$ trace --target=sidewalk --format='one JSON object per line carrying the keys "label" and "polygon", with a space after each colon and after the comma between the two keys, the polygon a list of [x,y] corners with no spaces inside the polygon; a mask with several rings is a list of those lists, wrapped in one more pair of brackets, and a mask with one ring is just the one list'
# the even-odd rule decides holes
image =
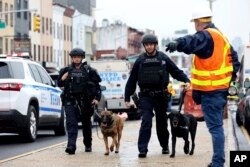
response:
{"label": "sidewalk", "polygon": [[[206,127],[205,122],[198,122],[198,125],[196,137],[196,145],[194,153],[192,156],[184,154],[183,149],[184,142],[182,138],[177,138],[176,149],[176,154],[175,158],[170,158],[169,155],[161,155],[161,149],[156,136],[155,125],[153,123],[151,139],[149,145],[149,151],[146,158],[141,159],[138,158],[137,141],[140,124],[140,121],[126,121],[121,142],[120,152],[116,155],[113,151],[108,157],[104,155],[105,150],[104,141],[101,139],[102,135],[98,127],[98,137],[97,135],[97,131],[95,127],[93,129],[93,145],[91,154],[84,152],[84,147],[82,143],[82,138],[79,138],[77,142],[77,150],[75,155],[67,155],[64,151],[66,146],[66,142],[44,150],[36,151],[28,155],[9,161],[0,164],[0,166],[9,167],[43,167],[47,166],[54,167],[78,167],[82,166],[89,167],[153,167],[163,166],[174,167],[206,167],[211,160],[212,153],[211,138]],[[226,143],[225,147],[226,149],[226,160],[225,167],[229,167],[228,160],[229,150],[234,150],[234,141],[232,131],[231,118],[229,113],[229,118],[225,120],[224,125],[225,129]],[[171,152],[171,134],[170,137],[170,142],[169,144]],[[111,138],[108,142],[111,143]],[[82,137],[82,134],[78,135]]]}

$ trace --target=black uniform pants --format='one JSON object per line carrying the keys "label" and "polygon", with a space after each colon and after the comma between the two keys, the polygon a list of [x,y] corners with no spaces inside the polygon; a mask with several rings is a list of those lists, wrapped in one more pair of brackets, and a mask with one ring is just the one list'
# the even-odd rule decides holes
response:
{"label": "black uniform pants", "polygon": [[142,111],[142,118],[138,141],[138,148],[139,152],[148,152],[148,144],[150,140],[151,134],[152,123],[152,119],[155,114],[156,118],[156,129],[157,135],[160,145],[164,150],[168,148],[169,134],[167,122],[166,105],[166,101],[164,97],[159,97],[143,96],[141,97],[140,98],[140,107]]}
{"label": "black uniform pants", "polygon": [[85,107],[81,109],[81,111],[74,105],[65,105],[66,121],[66,125],[68,136],[68,142],[67,147],[71,147],[74,149],[76,149],[76,142],[78,134],[78,122],[80,121],[82,124],[83,142],[86,147],[91,147],[92,145],[92,129],[91,116],[92,116],[94,111],[92,107]]}

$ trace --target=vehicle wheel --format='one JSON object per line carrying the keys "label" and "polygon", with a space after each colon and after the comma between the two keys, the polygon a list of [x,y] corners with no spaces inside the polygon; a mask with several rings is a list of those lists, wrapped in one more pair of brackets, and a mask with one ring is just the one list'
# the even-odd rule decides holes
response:
{"label": "vehicle wheel", "polygon": [[34,106],[30,105],[28,109],[27,121],[25,126],[24,129],[21,130],[20,135],[26,142],[34,142],[36,140],[37,136],[37,127],[38,125],[37,114],[36,110]]}
{"label": "vehicle wheel", "polygon": [[236,112],[236,122],[238,126],[242,126],[243,124],[243,122],[240,115],[240,111],[238,109]]}
{"label": "vehicle wheel", "polygon": [[64,136],[66,134],[65,123],[65,118],[64,109],[62,108],[61,116],[60,119],[59,126],[54,129],[55,135],[58,136]]}

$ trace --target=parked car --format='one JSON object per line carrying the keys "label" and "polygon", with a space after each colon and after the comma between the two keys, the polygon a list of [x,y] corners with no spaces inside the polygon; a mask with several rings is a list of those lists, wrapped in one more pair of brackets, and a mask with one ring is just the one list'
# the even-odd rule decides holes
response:
{"label": "parked car", "polygon": [[0,60],[0,133],[17,133],[21,136],[28,142],[36,141],[38,129],[45,129],[54,130],[55,135],[66,135],[65,126],[65,121],[60,98],[61,90],[56,86],[47,72],[40,64],[28,59],[13,57],[1,57]]}
{"label": "parked car", "polygon": [[[197,121],[204,121],[204,113],[203,113],[201,104],[196,104],[193,99],[192,96],[192,89],[188,89],[184,94],[184,109],[183,109],[185,114],[190,114],[194,116],[195,117]],[[225,104],[223,119],[227,118],[228,114],[227,115],[228,109],[228,103],[226,106]],[[231,105],[232,105],[232,101],[230,104]],[[182,93],[183,95],[183,90]]]}
{"label": "parked car", "polygon": [[240,93],[239,95],[240,99],[238,104],[238,108],[236,112],[236,121],[239,126],[241,126],[243,125],[247,130],[250,134],[250,81],[245,81],[244,86],[245,90],[246,88],[245,95],[244,93]]}
{"label": "parked car", "polygon": [[56,86],[57,86],[57,81],[59,74],[60,73],[56,72],[54,73],[49,73],[49,74],[53,81]]}

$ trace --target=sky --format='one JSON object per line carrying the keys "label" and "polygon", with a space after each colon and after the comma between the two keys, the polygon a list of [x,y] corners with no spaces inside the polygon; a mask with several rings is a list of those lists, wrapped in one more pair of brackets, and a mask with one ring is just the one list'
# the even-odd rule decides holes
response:
{"label": "sky", "polygon": [[[114,23],[115,20],[119,20],[129,26],[141,30],[150,29],[155,30],[156,35],[160,38],[173,34],[177,30],[188,29],[189,33],[195,33],[194,24],[190,22],[193,9],[199,6],[209,6],[208,0],[96,0],[96,5],[95,14],[98,26],[101,26],[102,20],[104,18],[109,20],[109,23]],[[213,15],[214,13],[213,21],[218,28],[227,35],[230,41],[231,41],[237,37],[241,38],[244,43],[250,42],[250,0],[216,0],[213,4]]]}

